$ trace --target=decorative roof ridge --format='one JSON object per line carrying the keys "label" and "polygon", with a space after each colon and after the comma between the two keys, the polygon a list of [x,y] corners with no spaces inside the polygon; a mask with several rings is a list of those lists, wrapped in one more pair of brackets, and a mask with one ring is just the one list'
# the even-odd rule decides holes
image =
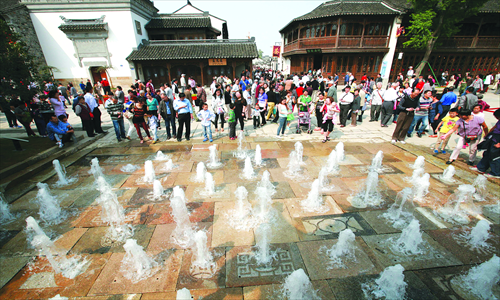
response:
{"label": "decorative roof ridge", "polygon": [[172,18],[209,18],[211,17],[201,14],[189,13],[191,14],[160,14],[156,17],[152,18],[153,19]]}
{"label": "decorative roof ridge", "polygon": [[252,39],[216,39],[182,40],[152,40],[148,41],[146,45],[153,46],[171,45],[180,44],[184,45],[193,44],[222,44],[245,43],[255,43],[255,38],[250,38]]}
{"label": "decorative roof ridge", "polygon": [[[206,12],[196,7],[189,2],[188,3],[180,8],[173,12],[171,13],[174,14],[176,13],[185,7],[188,6],[188,5],[201,12],[203,13]],[[228,22],[225,20],[220,18],[209,13],[209,16],[213,17],[220,20],[224,22]]]}

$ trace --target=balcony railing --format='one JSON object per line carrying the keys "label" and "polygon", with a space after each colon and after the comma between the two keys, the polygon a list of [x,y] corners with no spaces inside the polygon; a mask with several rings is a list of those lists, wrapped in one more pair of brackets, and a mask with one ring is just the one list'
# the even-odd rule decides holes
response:
{"label": "balcony railing", "polygon": [[[449,38],[445,38],[438,40],[439,44],[436,48],[440,49],[461,48],[500,48],[500,37],[493,37],[481,36],[477,37],[467,36],[456,36]],[[403,43],[409,39],[406,37],[400,37],[397,44],[397,48],[403,48]]]}
{"label": "balcony railing", "polygon": [[[383,48],[387,47],[388,39],[390,39],[386,36],[366,36],[363,38],[360,36],[340,36],[338,42],[338,48]],[[288,43],[284,48],[284,52],[287,52],[295,50],[320,49],[327,48],[335,48],[337,43],[337,36],[330,36],[328,37],[302,38]]]}
{"label": "balcony railing", "polygon": [[478,37],[476,44],[476,47],[479,48],[500,48],[500,37]]}

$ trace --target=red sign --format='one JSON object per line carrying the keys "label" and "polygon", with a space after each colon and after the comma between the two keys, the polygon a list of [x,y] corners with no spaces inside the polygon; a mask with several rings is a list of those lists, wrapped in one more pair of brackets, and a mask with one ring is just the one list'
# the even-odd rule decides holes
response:
{"label": "red sign", "polygon": [[280,57],[280,51],[281,47],[279,46],[273,46],[273,57]]}

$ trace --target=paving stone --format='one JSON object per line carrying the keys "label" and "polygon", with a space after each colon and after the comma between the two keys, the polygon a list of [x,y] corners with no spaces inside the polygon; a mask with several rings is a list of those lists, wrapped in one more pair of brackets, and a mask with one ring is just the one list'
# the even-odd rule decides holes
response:
{"label": "paving stone", "polygon": [[343,213],[342,209],[336,204],[332,197],[328,196],[322,196],[324,201],[323,208],[320,208],[319,211],[306,211],[301,205],[301,201],[304,201],[304,199],[286,199],[285,202],[289,212],[292,218],[296,218],[305,217],[326,215],[339,214]]}
{"label": "paving stone", "polygon": [[494,208],[494,206],[483,206],[483,207],[482,211],[484,216],[485,216],[494,223],[496,224],[500,224],[500,213],[498,213],[500,210]]}
{"label": "paving stone", "polygon": [[211,244],[212,247],[231,246],[254,245],[254,232],[251,227],[246,230],[240,230],[234,227],[234,222],[240,221],[235,219],[234,214],[231,212],[235,210],[235,202],[215,202],[215,213],[213,227],[213,232]]}
{"label": "paving stone", "polygon": [[[195,223],[202,222],[213,222],[214,216],[214,202],[190,202],[186,204],[187,208],[190,215],[189,217],[191,222]],[[172,215],[172,210],[169,204],[154,204],[151,210],[148,214],[146,222],[147,225],[153,225],[166,224],[175,223]]]}
{"label": "paving stone", "polygon": [[406,254],[398,252],[392,249],[392,247],[400,236],[402,234],[391,234],[362,236],[363,239],[374,254],[378,261],[384,268],[390,266],[397,264],[401,264],[406,270],[414,270],[450,266],[459,265],[462,263],[442,246],[435,241],[428,235],[426,233],[422,233],[422,237],[424,244],[419,248],[422,252],[419,254]]}
{"label": "paving stone", "polygon": [[[176,223],[169,224],[157,225],[151,238],[148,247],[147,246],[148,251],[162,251],[162,250],[175,248],[176,249],[183,249],[172,240],[172,233],[176,227]],[[212,233],[213,229],[212,227],[212,223],[206,222],[201,222],[199,223],[193,223],[193,230],[202,230],[206,231],[207,235],[207,244],[211,246]]]}
{"label": "paving stone", "polygon": [[225,287],[226,274],[225,259],[225,250],[224,246],[219,248],[208,248],[213,257],[214,267],[209,269],[197,267],[192,265],[196,258],[195,251],[197,250],[191,249],[185,250],[180,271],[177,282],[177,289],[186,288],[190,290],[195,289],[213,289]]}
{"label": "paving stone", "polygon": [[357,213],[343,213],[345,214],[338,215],[322,216],[308,217],[296,219],[298,233],[301,241],[307,241],[327,239],[336,239],[341,231],[348,228],[352,230],[356,236],[369,235],[375,234],[375,232],[361,216]]}
{"label": "paving stone", "polygon": [[[359,213],[369,224],[375,231],[378,234],[394,233],[401,232],[403,228],[396,228],[386,219],[381,216],[388,211],[385,210],[378,210],[374,211],[364,211]],[[412,213],[413,217],[419,221],[421,230],[434,230],[439,228],[433,223],[417,211],[415,209]],[[407,218],[408,222],[403,224],[409,225],[409,219]]]}
{"label": "paving stone", "polygon": [[146,293],[176,291],[176,283],[179,272],[184,251],[180,250],[173,251],[169,251],[157,253],[153,252],[145,252],[151,257],[155,258],[161,264],[157,273],[149,277],[138,282],[134,282],[126,278],[120,268],[125,254],[123,253],[114,253],[110,258],[90,290],[88,295],[100,295],[132,293]]}
{"label": "paving stone", "polygon": [[259,266],[256,262],[252,247],[246,246],[227,248],[226,253],[226,287],[233,287],[259,285],[275,283],[282,283],[285,278],[295,270],[302,268],[304,269],[304,265],[300,253],[296,244],[270,244],[270,251],[277,251],[277,256],[273,260],[269,266],[263,265]]}
{"label": "paving stone", "polygon": [[[254,300],[267,299],[282,299],[283,295],[283,291],[282,290],[283,286],[278,284],[268,284],[270,285],[247,286],[243,288],[244,299]],[[331,289],[328,284],[325,280],[318,280],[314,281],[311,281],[313,288],[316,292],[317,296],[321,299],[327,299],[332,300],[336,299]]]}
{"label": "paving stone", "polygon": [[21,256],[17,256],[13,257],[0,257],[0,268],[3,272],[0,272],[0,288],[6,285],[17,273],[27,264],[30,259],[29,257]]}
{"label": "paving stone", "polygon": [[[242,288],[225,288],[221,289],[207,289],[189,290],[194,299],[215,300],[243,300],[243,292]],[[165,293],[148,293],[142,295],[141,300],[154,300],[177,299],[177,292],[167,292]],[[181,300],[191,300],[189,299],[178,299]]]}

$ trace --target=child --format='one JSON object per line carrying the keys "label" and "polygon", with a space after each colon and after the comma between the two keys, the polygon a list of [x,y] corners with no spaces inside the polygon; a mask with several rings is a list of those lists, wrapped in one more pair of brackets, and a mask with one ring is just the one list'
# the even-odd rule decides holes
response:
{"label": "child", "polygon": [[480,95],[477,95],[478,99],[478,103],[481,107],[481,112],[490,108],[490,105],[486,103],[483,99],[483,95],[482,94],[478,94]]}
{"label": "child", "polygon": [[154,139],[152,143],[154,144],[158,142],[159,140],[157,134],[157,132],[159,124],[158,118],[156,116],[154,111],[148,111],[146,114],[148,118],[148,125],[151,130],[153,134]]}
{"label": "child", "polygon": [[[68,119],[66,115],[59,115],[58,118],[60,120],[59,125],[60,127],[66,129],[64,130],[69,131],[74,130],[71,124],[69,124]],[[73,142],[77,142],[77,139],[74,133],[72,134],[71,135],[71,139],[72,137]]]}
{"label": "child", "polygon": [[236,136],[235,132],[236,128],[236,116],[234,111],[235,107],[235,105],[234,103],[230,103],[229,106],[229,111],[228,115],[229,115],[228,119],[229,127],[229,136],[230,140],[235,140]]}
{"label": "child", "polygon": [[260,127],[260,121],[261,111],[258,103],[257,102],[252,110],[253,123],[254,129]]}
{"label": "child", "polygon": [[329,134],[330,136],[330,134],[333,130],[337,117],[337,115],[340,111],[339,105],[337,103],[333,102],[331,98],[327,97],[323,106],[320,111],[323,113],[323,121],[322,126],[323,124],[324,138],[323,143],[330,140]]}
{"label": "child", "polygon": [[436,145],[435,143],[434,153],[437,154],[439,153],[438,149],[442,141],[441,149],[441,153],[445,154],[446,153],[445,148],[449,140],[451,135],[449,136],[444,140],[441,139],[441,136],[444,135],[455,126],[455,124],[458,120],[459,119],[458,114],[458,108],[454,108],[449,111],[448,115],[444,117],[437,127],[439,130]]}
{"label": "child", "polygon": [[[208,110],[208,105],[207,103],[203,103],[202,108],[197,114],[198,118],[201,120],[201,124],[203,128],[204,138],[203,142],[206,142],[209,138],[210,142],[213,142],[211,129],[211,125],[212,121],[215,117],[214,113]],[[207,133],[208,131],[208,135],[207,137]]]}

